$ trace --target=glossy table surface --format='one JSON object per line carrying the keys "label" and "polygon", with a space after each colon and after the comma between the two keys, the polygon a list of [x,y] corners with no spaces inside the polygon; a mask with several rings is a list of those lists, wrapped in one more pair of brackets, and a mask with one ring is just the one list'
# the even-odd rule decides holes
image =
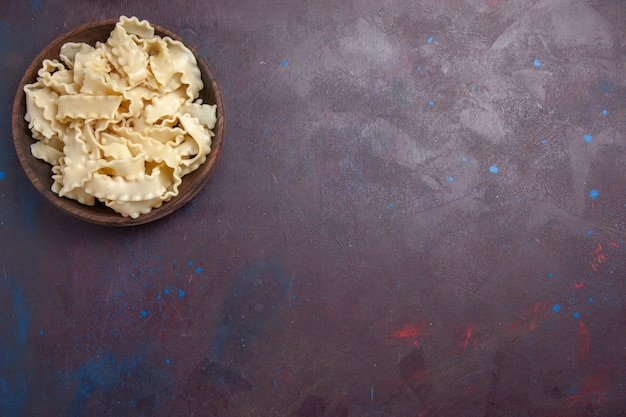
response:
{"label": "glossy table surface", "polygon": [[[0,4],[1,128],[0,157],[0,416],[617,416],[626,414],[626,4],[625,0],[467,0],[237,1],[7,0]],[[208,61],[223,91],[227,135],[217,169],[202,191],[182,209],[154,223],[128,228],[108,228],[85,223],[58,211],[38,194],[20,167],[11,138],[11,107],[24,69],[45,45],[64,32],[86,22],[123,15],[144,18],[181,36]]]}

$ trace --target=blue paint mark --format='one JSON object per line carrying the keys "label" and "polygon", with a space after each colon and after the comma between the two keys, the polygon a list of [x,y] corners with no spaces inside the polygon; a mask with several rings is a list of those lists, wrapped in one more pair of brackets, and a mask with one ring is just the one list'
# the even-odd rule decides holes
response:
{"label": "blue paint mark", "polygon": [[573,315],[574,318],[579,318],[580,316],[581,315],[577,312],[574,312]]}
{"label": "blue paint mark", "polygon": [[5,34],[9,24],[6,20],[2,19],[4,20],[0,23],[0,53],[3,54],[5,53],[4,48],[4,39],[6,39]]}
{"label": "blue paint mark", "polygon": [[539,67],[543,66],[542,65],[541,61],[539,59],[535,59],[534,62],[534,66]]}
{"label": "blue paint mark", "polygon": [[590,297],[588,300],[590,303],[593,303],[593,298]]}
{"label": "blue paint mark", "polygon": [[40,199],[36,193],[32,193],[29,186],[29,189],[25,189],[18,193],[19,207],[20,207],[19,216],[20,221],[19,225],[21,233],[28,235],[35,235],[37,234],[39,222],[36,220],[40,218],[37,212],[39,207]]}
{"label": "blue paint mark", "polygon": [[603,117],[604,116],[607,116],[608,114],[608,110],[604,109],[602,112]]}
{"label": "blue paint mark", "polygon": [[[211,347],[210,360],[219,362],[225,353],[235,346],[249,345],[253,343],[257,335],[263,328],[265,323],[270,319],[280,306],[282,301],[286,299],[287,294],[291,287],[293,281],[286,275],[282,265],[271,262],[265,262],[251,265],[240,272],[226,296],[222,316]],[[245,350],[237,349],[228,354],[233,357],[241,356],[246,354]],[[255,305],[263,305],[263,310],[255,311]],[[254,310],[254,314],[249,313]]]}
{"label": "blue paint mark", "polygon": [[171,291],[167,288],[164,290],[164,294],[169,294],[170,292]]}
{"label": "blue paint mark", "polygon": [[3,336],[0,340],[0,410],[4,410],[2,414],[10,417],[22,415],[22,411],[27,401],[27,383],[26,379],[27,371],[24,364],[24,356],[26,349],[26,339],[30,321],[30,312],[19,285],[19,281],[6,274],[4,279],[0,279],[0,298],[7,314],[0,315],[0,328],[4,329]]}
{"label": "blue paint mark", "polygon": [[186,295],[186,292],[182,290],[179,290],[178,295],[178,297],[182,298],[183,297]]}
{"label": "blue paint mark", "polygon": [[599,192],[595,189],[590,191],[589,196],[591,199],[595,199],[599,196]]}
{"label": "blue paint mark", "polygon": [[499,168],[495,165],[493,165],[489,167],[489,171],[493,174],[497,174],[499,172]]}
{"label": "blue paint mark", "polygon": [[173,362],[168,358],[166,358],[165,361],[166,364],[170,364]]}
{"label": "blue paint mark", "polygon": [[289,64],[290,63],[286,60],[285,59],[282,63],[282,64],[283,67],[287,67]]}
{"label": "blue paint mark", "polygon": [[39,334],[42,336],[46,333],[42,330],[40,330]]}
{"label": "blue paint mark", "polygon": [[141,317],[145,317],[149,315],[149,312],[144,310],[143,310],[140,312],[141,316]]}
{"label": "blue paint mark", "polygon": [[449,180],[447,181],[451,183],[455,180],[454,179],[453,177],[450,177],[446,180]]}
{"label": "blue paint mark", "polygon": [[433,101],[429,101],[429,107],[433,107],[435,103]]}
{"label": "blue paint mark", "polygon": [[588,143],[591,143],[593,139],[591,134],[584,134],[584,141]]}
{"label": "blue paint mark", "polygon": [[422,69],[421,66],[418,66],[417,69],[418,72],[421,72]]}
{"label": "blue paint mark", "polygon": [[[137,392],[139,387],[142,387],[145,381],[141,376],[160,379],[154,372],[147,376],[143,358],[139,357],[135,359],[118,358],[109,354],[83,364],[74,374],[76,381],[76,390],[65,415],[73,417],[88,415],[85,411],[93,394],[101,395],[105,398],[109,398],[122,387],[129,392]],[[125,406],[118,403],[118,407],[124,408]],[[116,415],[126,415],[121,412]]]}
{"label": "blue paint mark", "polygon": [[200,267],[199,267],[195,269],[195,273],[198,274],[202,273],[203,269]]}
{"label": "blue paint mark", "polygon": [[593,231],[588,231],[587,234],[587,236],[591,237],[593,235]]}
{"label": "blue paint mark", "polygon": [[465,157],[464,157],[460,160],[465,163],[466,161],[467,163],[467,158]]}
{"label": "blue paint mark", "polygon": [[552,310],[553,310],[554,313],[558,313],[560,310],[560,304],[555,304]]}
{"label": "blue paint mark", "polygon": [[393,208],[394,206],[394,204],[393,203],[389,203],[388,207],[389,205],[389,208]]}
{"label": "blue paint mark", "polygon": [[542,139],[541,143],[544,144],[548,143],[547,142],[547,139]]}
{"label": "blue paint mark", "polygon": [[615,84],[610,81],[604,79],[600,79],[596,84],[591,87],[591,90],[594,94],[599,95],[610,96],[613,94],[614,90],[614,85]]}
{"label": "blue paint mark", "polygon": [[40,11],[39,10],[41,6],[42,0],[32,0],[31,3],[31,10],[34,12]]}
{"label": "blue paint mark", "polygon": [[193,266],[193,261],[189,261],[188,264],[189,266]]}
{"label": "blue paint mark", "polygon": [[0,171],[0,179],[4,179],[6,175],[4,171]]}
{"label": "blue paint mark", "polygon": [[552,278],[554,276],[552,272],[549,272],[548,275],[548,277]]}
{"label": "blue paint mark", "polygon": [[430,36],[427,41],[428,44],[431,44],[433,42],[434,38],[433,36]]}

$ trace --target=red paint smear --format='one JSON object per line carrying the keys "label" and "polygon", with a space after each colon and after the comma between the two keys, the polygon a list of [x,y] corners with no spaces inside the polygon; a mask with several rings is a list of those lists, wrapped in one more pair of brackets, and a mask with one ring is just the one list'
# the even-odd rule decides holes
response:
{"label": "red paint smear", "polygon": [[605,262],[606,260],[606,255],[602,253],[601,254],[602,249],[602,245],[598,242],[596,249],[591,252],[592,257],[594,258],[590,261],[593,271],[597,271],[599,264]]}
{"label": "red paint smear", "polygon": [[575,283],[573,284],[576,290],[577,289],[581,289],[585,286],[584,285],[583,283]]}
{"label": "red paint smear", "polygon": [[597,271],[600,264],[606,261],[606,255],[601,253],[596,257],[592,259],[591,264],[593,270],[596,271]]}
{"label": "red paint smear", "polygon": [[609,385],[607,380],[608,378],[608,370],[601,370],[589,376],[585,381],[579,393],[581,395],[595,395],[599,396],[608,391]]}
{"label": "red paint smear", "polygon": [[419,325],[411,324],[406,324],[400,329],[395,331],[390,335],[394,339],[399,339],[416,338],[421,335],[426,327],[426,323],[420,323]]}
{"label": "red paint smear", "polygon": [[465,396],[470,396],[474,395],[479,391],[479,387],[475,384],[471,384],[464,387],[463,387],[462,391],[462,395]]}
{"label": "red paint smear", "polygon": [[529,308],[525,308],[515,315],[517,318],[511,325],[508,329],[509,330],[513,331],[518,329],[522,323],[523,323],[527,320],[527,316],[529,312]]}
{"label": "red paint smear", "polygon": [[402,64],[404,69],[407,69],[411,67],[411,63],[408,56],[406,56],[406,55],[402,57]]}
{"label": "red paint smear", "polygon": [[537,325],[537,321],[539,314],[541,306],[541,303],[537,302],[534,307],[533,316],[529,327],[530,331],[534,331],[536,329]]}
{"label": "red paint smear", "polygon": [[599,243],[597,243],[597,245],[596,249],[591,252],[592,255],[595,255],[601,252],[602,250],[602,245]]}
{"label": "red paint smear", "polygon": [[610,390],[610,384],[608,380],[609,373],[609,369],[603,369],[594,373],[587,377],[581,387],[580,391],[570,397],[570,408],[574,406],[578,403],[591,403],[597,406],[599,406],[608,401],[609,396],[607,394]]}
{"label": "red paint smear", "polygon": [[580,351],[579,351],[581,359],[586,359],[589,353],[590,349],[590,339],[589,332],[585,324],[584,324],[582,320],[579,323],[579,328],[577,334],[578,334],[579,346]]}
{"label": "red paint smear", "polygon": [[529,306],[525,308],[520,311],[515,315],[518,319],[514,321],[512,325],[507,330],[513,331],[518,329],[523,323],[527,322],[530,316],[529,330],[534,331],[537,327],[538,322],[545,314],[550,303],[547,300],[542,302],[536,302],[533,306]]}
{"label": "red paint smear", "polygon": [[609,244],[610,244],[616,248],[619,248],[619,244],[617,242],[610,240],[608,240]]}
{"label": "red paint smear", "polygon": [[300,384],[302,384],[302,382],[298,377],[298,376],[288,369],[281,368],[276,372],[276,376],[278,380],[284,383],[288,383],[293,385],[296,386]]}
{"label": "red paint smear", "polygon": [[425,410],[420,411],[417,415],[417,417],[425,417],[430,411],[433,407],[433,405],[431,404],[424,409]]}
{"label": "red paint smear", "polygon": [[333,305],[326,305],[321,308],[321,309],[320,313],[327,318],[337,320],[344,317],[343,313]]}
{"label": "red paint smear", "polygon": [[465,351],[467,347],[472,336],[473,330],[474,330],[474,326],[473,324],[469,324],[467,328],[465,339],[459,345],[463,347],[463,351]]}

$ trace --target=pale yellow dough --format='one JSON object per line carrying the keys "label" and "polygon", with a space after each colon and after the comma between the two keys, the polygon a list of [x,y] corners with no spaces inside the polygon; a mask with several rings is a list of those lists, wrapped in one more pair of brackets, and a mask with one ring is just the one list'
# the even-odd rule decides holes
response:
{"label": "pale yellow dough", "polygon": [[32,155],[52,165],[53,191],[61,197],[73,198],[83,204],[93,205],[97,199],[124,216],[136,218],[178,195],[183,176],[195,170],[204,163],[210,151],[216,120],[216,105],[203,104],[197,97],[204,86],[195,56],[181,42],[157,36],[148,21],[121,16],[107,41],[92,46],[82,43],[66,43],[61,49],[59,60],[44,60],[35,83],[24,86],[27,110],[25,118],[36,142],[31,146]]}

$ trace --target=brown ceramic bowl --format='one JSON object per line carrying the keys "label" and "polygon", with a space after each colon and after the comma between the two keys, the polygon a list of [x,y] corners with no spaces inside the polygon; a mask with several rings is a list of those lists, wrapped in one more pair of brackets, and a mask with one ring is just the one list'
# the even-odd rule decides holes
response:
{"label": "brown ceramic bowl", "polygon": [[[214,129],[211,152],[208,156],[206,162],[195,171],[184,176],[178,195],[158,208],[135,219],[124,217],[98,201],[95,206],[88,206],[71,199],[60,197],[51,190],[52,180],[51,165],[34,157],[30,150],[30,145],[35,142],[24,118],[26,112],[24,86],[36,82],[37,73],[44,59],[58,59],[61,46],[67,42],[83,42],[94,45],[96,41],[105,42],[119,19],[109,19],[86,24],[76,28],[62,35],[50,43],[33,61],[27,69],[21,81],[15,97],[12,118],[12,126],[15,148],[22,166],[31,182],[48,201],[58,208],[73,216],[92,223],[109,226],[129,226],[143,224],[162,218],[180,208],[195,196],[205,184],[212,173],[219,158],[224,137],[225,122],[223,101],[215,78],[207,63],[201,58],[193,48],[185,44],[195,55],[201,72],[204,88],[200,93],[200,97],[205,104],[217,104],[217,123]],[[184,43],[180,37],[169,31],[154,24],[155,34],[163,37],[167,36]]]}

